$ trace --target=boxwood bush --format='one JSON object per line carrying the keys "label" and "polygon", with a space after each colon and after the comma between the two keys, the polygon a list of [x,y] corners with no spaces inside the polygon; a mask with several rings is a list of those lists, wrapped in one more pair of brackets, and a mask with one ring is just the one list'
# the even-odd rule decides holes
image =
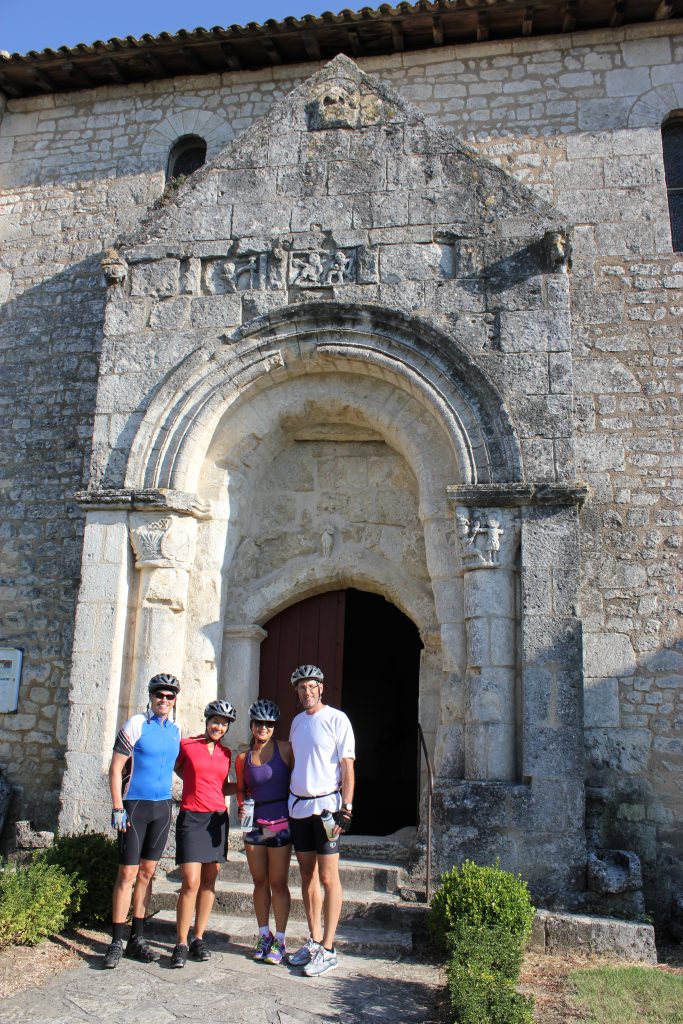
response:
{"label": "boxwood bush", "polygon": [[77,876],[83,885],[79,908],[74,912],[73,919],[77,924],[110,921],[112,892],[118,869],[117,841],[101,833],[87,832],[61,835],[56,838],[54,845],[39,855],[40,859],[49,865],[59,866],[68,874]]}
{"label": "boxwood bush", "polygon": [[47,936],[59,932],[78,909],[82,885],[76,877],[70,875],[59,866],[35,859],[25,865],[6,864],[0,866],[0,948],[14,944],[35,945]]}
{"label": "boxwood bush", "polygon": [[525,881],[498,867],[483,867],[466,860],[460,868],[456,866],[442,876],[441,884],[432,897],[429,925],[431,933],[438,947],[449,955],[448,985],[451,1010],[455,1024],[532,1024],[533,1000],[518,993],[515,988],[521,967],[524,946],[530,934],[535,911]]}
{"label": "boxwood bush", "polygon": [[446,951],[448,947],[447,933],[452,932],[458,923],[491,929],[502,929],[517,937],[520,943],[524,943],[530,934],[535,911],[526,884],[519,875],[515,876],[497,866],[491,867],[480,866],[467,859],[459,869],[456,865],[442,876],[441,882],[432,899],[429,923],[431,933],[438,945]]}

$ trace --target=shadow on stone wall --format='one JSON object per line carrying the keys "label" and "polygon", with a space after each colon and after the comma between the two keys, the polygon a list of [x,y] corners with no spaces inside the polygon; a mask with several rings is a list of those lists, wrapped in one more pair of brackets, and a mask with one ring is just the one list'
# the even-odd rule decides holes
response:
{"label": "shadow on stone wall", "polygon": [[83,516],[73,500],[74,493],[85,485],[92,437],[105,293],[98,256],[92,256],[30,288],[0,308],[0,382],[2,390],[2,410],[0,414],[0,473],[4,482],[0,517],[0,596],[1,644],[23,649],[24,655],[18,713],[0,716],[0,760],[16,792],[11,816],[31,818],[38,827],[54,827],[58,805],[68,713],[68,687],[75,607],[80,575]]}
{"label": "shadow on stone wall", "polygon": [[677,902],[683,895],[683,834],[680,827],[681,797],[683,790],[683,742],[681,738],[683,681],[683,651],[676,645],[640,655],[637,661],[623,664],[621,675],[586,680],[586,690],[590,695],[586,708],[586,813],[588,846],[594,850],[622,850],[635,852],[641,860],[646,909],[659,925],[667,923],[677,914]]}

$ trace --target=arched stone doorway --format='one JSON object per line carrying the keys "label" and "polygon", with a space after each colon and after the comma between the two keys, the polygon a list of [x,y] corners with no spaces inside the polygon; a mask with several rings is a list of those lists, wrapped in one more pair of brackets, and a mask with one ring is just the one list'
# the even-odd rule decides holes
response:
{"label": "arched stone doorway", "polygon": [[309,662],[319,664],[326,674],[325,701],[346,711],[352,722],[356,738],[356,795],[354,799],[354,831],[361,834],[384,835],[416,823],[417,781],[416,736],[421,643],[418,630],[408,617],[380,595],[351,588],[318,594],[290,606],[264,624],[268,635],[261,645],[259,694],[276,699],[282,710],[281,736],[286,737],[292,717],[299,711],[288,678],[294,665]]}

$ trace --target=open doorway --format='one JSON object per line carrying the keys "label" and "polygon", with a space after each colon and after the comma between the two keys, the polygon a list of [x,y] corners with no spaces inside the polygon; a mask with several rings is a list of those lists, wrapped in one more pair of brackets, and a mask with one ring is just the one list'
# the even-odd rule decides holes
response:
{"label": "open doorway", "polygon": [[318,594],[284,610],[264,625],[269,635],[261,646],[260,695],[276,700],[283,711],[279,735],[286,738],[292,718],[298,709],[288,676],[296,665],[310,662],[321,665],[326,677],[324,700],[348,713],[356,738],[356,788],[353,829],[356,834],[385,835],[416,822],[418,686],[421,643],[416,626],[398,609],[378,594],[351,589]]}
{"label": "open doorway", "polygon": [[354,800],[354,831],[361,834],[387,835],[405,826],[416,824],[418,687],[421,643],[417,627],[398,609],[379,595],[352,589],[346,591],[346,605],[341,705],[353,724],[356,741],[356,796]]}

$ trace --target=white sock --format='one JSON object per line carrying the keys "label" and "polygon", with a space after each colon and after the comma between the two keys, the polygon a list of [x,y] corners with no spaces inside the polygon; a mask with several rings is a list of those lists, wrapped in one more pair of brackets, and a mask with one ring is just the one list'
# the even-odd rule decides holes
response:
{"label": "white sock", "polygon": [[283,943],[285,942],[285,934],[284,932],[276,931],[275,936],[275,938],[278,942]]}
{"label": "white sock", "polygon": [[262,936],[266,937],[266,938],[270,936],[270,930],[268,925],[259,928],[259,934]]}

